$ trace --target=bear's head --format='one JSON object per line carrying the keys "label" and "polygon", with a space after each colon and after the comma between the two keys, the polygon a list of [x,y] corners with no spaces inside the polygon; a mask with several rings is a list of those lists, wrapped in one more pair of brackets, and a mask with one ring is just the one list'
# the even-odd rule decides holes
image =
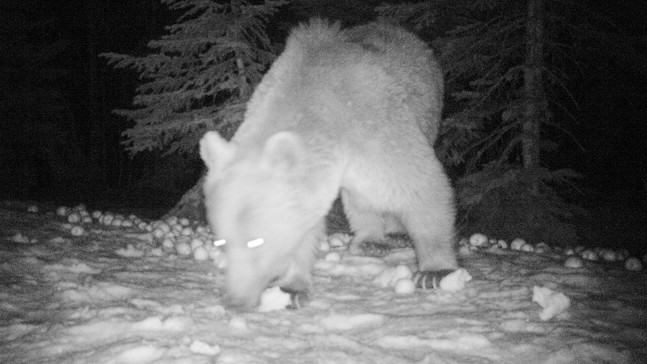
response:
{"label": "bear's head", "polygon": [[205,203],[209,223],[217,239],[223,239],[227,260],[227,292],[226,303],[232,308],[246,310],[257,306],[261,293],[274,281],[285,277],[306,233],[322,219],[321,212],[313,211],[311,205],[312,193],[307,170],[303,168],[303,147],[297,135],[289,132],[281,132],[271,136],[259,147],[244,150],[233,142],[227,142],[215,132],[207,132],[200,143],[200,154],[208,169],[204,185]]}

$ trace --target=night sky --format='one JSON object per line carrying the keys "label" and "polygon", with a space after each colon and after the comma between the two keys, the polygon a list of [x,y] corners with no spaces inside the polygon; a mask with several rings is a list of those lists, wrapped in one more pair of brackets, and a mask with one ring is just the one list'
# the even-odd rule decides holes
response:
{"label": "night sky", "polygon": [[[172,23],[179,13],[172,13],[157,1],[145,0],[118,2],[100,0],[76,1],[24,1],[8,0],[0,4],[1,30],[0,49],[0,180],[0,198],[79,202],[103,199],[133,201],[131,190],[155,168],[167,168],[165,163],[145,155],[130,159],[120,144],[120,132],[132,124],[110,113],[114,108],[129,108],[138,81],[135,72],[113,70],[98,54],[108,52],[143,55],[147,51],[145,43],[162,35],[164,26]],[[610,39],[607,52],[591,55],[589,73],[574,74],[571,89],[579,107],[573,112],[579,122],[568,129],[579,143],[560,138],[561,156],[550,161],[555,167],[571,167],[586,176],[579,184],[585,193],[581,202],[594,207],[605,206],[620,207],[641,218],[637,222],[647,225],[644,219],[647,201],[647,56],[646,1],[621,2],[589,1],[590,11],[606,19],[615,38]],[[297,22],[313,14],[340,19],[346,23],[360,23],[370,15],[369,1],[314,1],[302,0],[282,13],[271,32],[280,35]],[[196,183],[194,179],[175,185],[175,190],[153,203],[172,205],[178,193]],[[612,39],[622,40],[632,46],[622,47]],[[196,160],[194,178],[199,175],[200,162]]]}

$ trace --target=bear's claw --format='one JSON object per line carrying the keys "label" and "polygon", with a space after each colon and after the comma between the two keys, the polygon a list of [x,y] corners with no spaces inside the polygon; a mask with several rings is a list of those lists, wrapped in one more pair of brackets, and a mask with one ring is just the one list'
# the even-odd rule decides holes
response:
{"label": "bear's claw", "polygon": [[413,281],[417,288],[424,289],[435,289],[439,288],[440,282],[444,277],[454,272],[456,270],[448,269],[443,270],[431,271],[417,271],[413,277]]}

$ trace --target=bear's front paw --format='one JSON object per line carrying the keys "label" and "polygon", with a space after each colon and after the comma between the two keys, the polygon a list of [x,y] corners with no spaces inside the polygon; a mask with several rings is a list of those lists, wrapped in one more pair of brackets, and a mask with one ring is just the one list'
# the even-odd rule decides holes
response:
{"label": "bear's front paw", "polygon": [[413,277],[413,281],[417,288],[424,289],[436,289],[440,287],[440,281],[445,277],[455,271],[451,269],[444,269],[446,270],[428,271],[417,271]]}
{"label": "bear's front paw", "polygon": [[308,300],[308,294],[304,292],[299,292],[291,290],[290,289],[281,287],[280,289],[284,292],[290,294],[290,304],[285,308],[290,309],[299,309],[307,306]]}

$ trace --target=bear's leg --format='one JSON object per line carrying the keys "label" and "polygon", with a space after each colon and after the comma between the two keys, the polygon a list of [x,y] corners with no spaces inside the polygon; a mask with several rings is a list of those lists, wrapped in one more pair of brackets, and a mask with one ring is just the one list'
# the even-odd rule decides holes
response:
{"label": "bear's leg", "polygon": [[399,218],[397,217],[393,214],[389,213],[384,215],[385,219],[384,224],[385,222],[385,235],[392,234],[401,234],[406,233],[406,229],[404,228],[400,222]]}
{"label": "bear's leg", "polygon": [[345,214],[349,221],[350,227],[354,234],[349,247],[349,252],[354,255],[358,255],[363,253],[363,244],[367,242],[379,242],[383,240],[386,232],[387,216],[382,213],[371,209],[366,201],[362,201],[360,197],[356,195],[352,196],[348,191],[342,190],[341,195]]}
{"label": "bear's leg", "polygon": [[445,194],[430,186],[426,192],[421,190],[403,201],[401,216],[401,221],[405,228],[415,247],[419,270],[414,277],[414,281],[418,287],[425,289],[437,287],[440,280],[448,274],[458,269],[455,247],[454,224],[454,210],[450,192]]}
{"label": "bear's leg", "polygon": [[403,215],[403,221],[408,233],[412,240],[417,253],[418,265],[421,271],[430,271],[437,270],[454,269],[458,268],[455,253],[453,234],[444,227],[437,226],[431,218],[430,213],[434,214],[434,211],[418,211],[414,212],[408,212]]}
{"label": "bear's leg", "polygon": [[291,257],[291,263],[286,273],[277,281],[271,285],[279,286],[284,292],[291,294],[291,308],[299,308],[305,306],[312,286],[312,270],[318,245],[325,240],[325,221],[322,219],[314,228],[307,232],[297,249]]}

